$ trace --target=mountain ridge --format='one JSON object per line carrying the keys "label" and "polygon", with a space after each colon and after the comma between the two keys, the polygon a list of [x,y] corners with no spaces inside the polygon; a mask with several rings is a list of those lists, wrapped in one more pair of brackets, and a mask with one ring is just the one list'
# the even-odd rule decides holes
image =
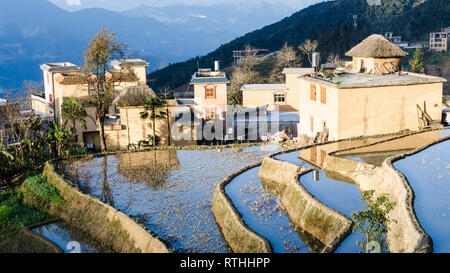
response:
{"label": "mountain ridge", "polygon": [[[369,5],[366,0],[339,0],[318,3],[301,10],[275,23],[246,34],[220,46],[215,50],[201,57],[174,64],[150,74],[149,78],[152,79],[151,87],[158,90],[165,86],[175,88],[189,81],[190,77],[196,69],[198,64],[203,67],[210,67],[216,59],[226,66],[232,63],[232,50],[242,49],[248,44],[257,48],[266,48],[273,51],[278,50],[286,42],[290,45],[296,46],[307,38],[320,36],[320,32],[346,26],[353,25],[353,15],[358,15],[357,24],[352,41],[353,45],[370,34],[375,33],[383,34],[387,31],[392,31],[398,35],[402,35],[405,40],[427,40],[430,31],[438,31],[442,27],[450,25],[450,18],[444,14],[450,14],[450,1],[446,0],[387,0],[381,1],[381,5]],[[328,41],[337,44],[344,41]]]}

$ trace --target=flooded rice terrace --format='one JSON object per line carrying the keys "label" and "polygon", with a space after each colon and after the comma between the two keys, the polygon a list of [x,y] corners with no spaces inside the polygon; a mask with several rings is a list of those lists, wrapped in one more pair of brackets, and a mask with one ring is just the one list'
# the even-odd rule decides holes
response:
{"label": "flooded rice terrace", "polygon": [[258,162],[268,155],[282,149],[278,146],[272,145],[216,150],[198,150],[156,151],[129,153],[58,163],[56,169],[68,179],[77,184],[82,192],[90,194],[135,218],[165,242],[168,248],[176,252],[228,252],[226,244],[216,224],[211,208],[211,204],[215,187],[227,176],[245,166]]}
{"label": "flooded rice terrace", "polygon": [[258,177],[259,167],[255,167],[237,176],[225,187],[225,191],[232,201],[233,204],[242,216],[243,220],[249,228],[266,239],[271,243],[274,252],[279,253],[298,253],[319,252],[324,246],[321,242],[309,234],[299,228],[292,225],[281,204],[281,197],[271,193],[267,192],[262,182]]}
{"label": "flooded rice terrace", "polygon": [[[450,153],[450,140],[448,140],[432,146],[414,155],[405,158],[394,163],[394,166],[405,175],[415,194],[414,207],[418,219],[425,232],[432,238],[434,252],[450,252]],[[445,134],[450,132],[448,129]]]}
{"label": "flooded rice terrace", "polygon": [[64,223],[59,222],[45,225],[33,228],[31,231],[51,241],[59,247],[63,252],[68,253],[110,253],[114,251],[100,244],[85,233],[75,228]]}
{"label": "flooded rice terrace", "polygon": [[[309,153],[307,151],[296,152],[288,153],[275,156],[274,158],[283,161],[288,162],[307,168],[314,168],[314,171],[305,174],[300,177],[299,181],[305,188],[309,192],[317,199],[329,207],[352,219],[352,212],[358,212],[361,208],[364,202],[360,200],[361,193],[356,185],[349,182],[343,181],[333,178],[332,174],[323,171],[316,168],[310,164],[300,159],[302,152]],[[357,240],[361,241],[365,241],[365,235],[360,233],[359,231],[355,231],[348,236],[340,245],[335,252],[350,253],[357,253],[363,251],[356,243]]]}

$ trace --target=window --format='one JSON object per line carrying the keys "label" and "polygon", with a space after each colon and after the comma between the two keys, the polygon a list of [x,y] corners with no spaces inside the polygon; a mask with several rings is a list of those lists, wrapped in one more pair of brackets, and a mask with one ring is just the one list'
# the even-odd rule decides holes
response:
{"label": "window", "polygon": [[283,93],[276,93],[278,94],[274,94],[274,103],[285,103],[285,94]]}
{"label": "window", "polygon": [[213,108],[210,108],[206,109],[206,115],[205,120],[211,120],[215,119],[215,109]]}
{"label": "window", "polygon": [[322,104],[326,104],[326,87],[320,87],[321,93],[321,102]]}
{"label": "window", "polygon": [[316,86],[313,84],[311,84],[310,87],[310,98],[312,101],[316,101]]}
{"label": "window", "polygon": [[216,98],[216,87],[211,85],[210,86],[206,86],[205,89],[205,98],[208,99],[212,99]]}
{"label": "window", "polygon": [[311,115],[310,117],[310,129],[311,133],[314,133],[314,119]]}

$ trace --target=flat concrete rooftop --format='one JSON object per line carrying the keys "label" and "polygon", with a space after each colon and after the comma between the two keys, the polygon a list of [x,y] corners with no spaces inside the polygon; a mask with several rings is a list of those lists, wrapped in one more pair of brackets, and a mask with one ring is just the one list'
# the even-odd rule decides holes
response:
{"label": "flat concrete rooftop", "polygon": [[286,85],[284,84],[246,84],[242,86],[241,90],[282,90],[286,89]]}
{"label": "flat concrete rooftop", "polygon": [[439,77],[413,73],[409,72],[405,72],[383,75],[374,75],[359,73],[346,72],[330,79],[322,78],[311,75],[301,76],[305,79],[312,82],[318,83],[322,85],[341,89],[388,86],[395,86],[414,85],[446,82],[446,79]]}
{"label": "flat concrete rooftop", "polygon": [[62,72],[79,71],[80,69],[81,68],[69,62],[61,62],[59,63],[47,63],[40,65],[41,69],[50,72]]}

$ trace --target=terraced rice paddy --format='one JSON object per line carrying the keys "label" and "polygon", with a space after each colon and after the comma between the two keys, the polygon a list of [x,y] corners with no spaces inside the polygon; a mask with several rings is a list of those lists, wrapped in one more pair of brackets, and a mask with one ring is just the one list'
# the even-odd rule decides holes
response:
{"label": "terraced rice paddy", "polygon": [[54,243],[62,250],[66,253],[99,253],[112,252],[111,250],[101,245],[92,239],[83,232],[67,225],[63,223],[55,223],[42,226],[40,226],[32,229],[32,231],[49,240]]}
{"label": "terraced rice paddy", "polygon": [[[315,171],[307,173],[300,177],[300,182],[313,196],[326,205],[343,214],[351,219],[351,213],[359,211],[364,203],[358,199],[360,199],[361,193],[356,185],[346,182],[330,178],[325,172],[316,169]],[[336,250],[336,252],[354,253],[363,251],[356,243],[357,240],[361,241],[365,240],[365,236],[357,231],[355,231],[346,238]],[[306,168],[316,168],[311,165],[301,160],[299,157],[301,152],[296,152],[288,153],[275,156],[275,159],[288,162],[299,165]]]}
{"label": "terraced rice paddy", "polygon": [[213,150],[199,150],[161,151],[132,153],[80,160],[71,162],[63,162],[57,165],[57,170],[79,186],[80,190],[96,197],[135,218],[165,242],[170,249],[176,252],[228,252],[226,244],[216,224],[211,208],[212,197],[216,185],[229,175],[243,167],[262,160],[266,155],[279,151],[280,147],[272,145],[235,149]]}
{"label": "terraced rice paddy", "polygon": [[263,183],[259,180],[258,175],[260,167],[255,167],[235,177],[225,188],[225,192],[230,198],[233,204],[242,216],[243,220],[249,228],[269,241],[273,248],[274,252],[281,253],[299,253],[318,252],[324,247],[321,242],[302,230],[292,225],[288,217],[282,208],[280,196],[269,193],[265,190]]}
{"label": "terraced rice paddy", "polygon": [[[434,145],[416,154],[401,160],[394,163],[394,167],[401,171],[405,175],[415,194],[414,205],[415,212],[420,223],[427,234],[431,237],[433,244],[434,252],[450,252],[450,160],[450,140]],[[448,135],[450,130],[443,131],[443,136]]]}

